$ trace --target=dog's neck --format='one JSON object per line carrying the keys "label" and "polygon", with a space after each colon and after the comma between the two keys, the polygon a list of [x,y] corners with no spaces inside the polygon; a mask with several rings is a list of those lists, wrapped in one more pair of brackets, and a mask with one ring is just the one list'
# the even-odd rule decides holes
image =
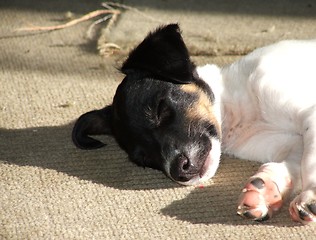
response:
{"label": "dog's neck", "polygon": [[247,140],[251,133],[258,130],[253,126],[253,122],[260,118],[259,108],[256,104],[256,94],[252,92],[248,85],[249,84],[248,77],[252,68],[243,68],[242,70],[238,64],[232,64],[221,69],[215,65],[206,65],[197,69],[199,76],[209,85],[213,92],[215,97],[215,101],[212,108],[221,127],[222,138],[221,141],[222,151],[228,154],[232,153],[232,146],[238,147],[238,144],[242,145],[244,140]]}
{"label": "dog's neck", "polygon": [[221,127],[222,137],[222,142],[224,149],[226,144],[229,144],[230,139],[229,137],[231,129],[235,129],[240,123],[250,119],[244,119],[250,117],[254,117],[247,114],[245,106],[247,106],[242,102],[246,99],[242,95],[248,95],[243,93],[243,90],[239,89],[243,82],[235,78],[237,77],[231,73],[233,73],[232,68],[236,67],[235,65],[231,65],[226,67],[222,69],[215,65],[206,65],[198,68],[197,67],[197,71],[201,79],[202,79],[209,85],[212,90],[215,97],[215,101],[212,108]]}

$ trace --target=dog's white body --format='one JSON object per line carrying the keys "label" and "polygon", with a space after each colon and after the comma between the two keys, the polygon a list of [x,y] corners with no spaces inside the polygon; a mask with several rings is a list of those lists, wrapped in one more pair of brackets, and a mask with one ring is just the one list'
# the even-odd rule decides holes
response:
{"label": "dog's white body", "polygon": [[[222,152],[243,159],[254,160],[265,163],[256,176],[265,173],[269,179],[275,183],[283,197],[292,186],[301,186],[302,192],[291,204],[291,215],[294,220],[300,220],[296,217],[302,209],[306,210],[306,204],[316,202],[316,40],[306,41],[296,41],[284,41],[257,50],[238,61],[221,69],[213,65],[208,65],[198,68],[198,73],[211,87],[215,95],[215,108],[218,108],[218,116],[222,131]],[[315,218],[309,216],[314,222]]]}

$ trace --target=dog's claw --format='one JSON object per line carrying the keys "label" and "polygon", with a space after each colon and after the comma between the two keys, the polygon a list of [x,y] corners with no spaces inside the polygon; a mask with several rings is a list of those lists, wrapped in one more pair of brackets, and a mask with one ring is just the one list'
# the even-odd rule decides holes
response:
{"label": "dog's claw", "polygon": [[[243,192],[240,198],[240,204],[237,209],[237,214],[243,217],[248,219],[252,219],[256,221],[263,221],[270,218],[269,214],[269,210],[267,206],[265,205],[264,201],[261,201],[260,197],[256,191],[251,190],[243,189]],[[254,200],[254,204],[250,205],[250,203],[248,199]]]}
{"label": "dog's claw", "polygon": [[314,202],[315,203],[308,204],[307,207],[310,212],[316,216],[316,203]]}
{"label": "dog's claw", "polygon": [[292,219],[293,221],[300,222],[304,224],[316,223],[316,202],[312,201],[311,203],[307,203],[303,201],[302,201],[300,196],[299,196],[295,199],[294,199],[290,205],[289,211]]}
{"label": "dog's claw", "polygon": [[258,177],[250,179],[250,180],[242,191],[239,202],[237,210],[237,214],[243,217],[257,221],[265,221],[271,218],[275,212],[279,210],[282,205],[282,197],[279,191],[277,186],[274,182],[269,179],[265,179]]}
{"label": "dog's claw", "polygon": [[263,216],[260,208],[250,208],[249,206],[245,206],[245,205],[243,206],[238,206],[237,213],[240,216],[248,219],[252,219],[256,221],[264,221],[268,219],[270,219],[269,218],[268,214],[264,215]]}
{"label": "dog's claw", "polygon": [[291,202],[289,210],[292,220],[295,221],[300,222],[304,224],[316,223],[316,188],[311,188],[313,189],[306,190],[302,192]]}

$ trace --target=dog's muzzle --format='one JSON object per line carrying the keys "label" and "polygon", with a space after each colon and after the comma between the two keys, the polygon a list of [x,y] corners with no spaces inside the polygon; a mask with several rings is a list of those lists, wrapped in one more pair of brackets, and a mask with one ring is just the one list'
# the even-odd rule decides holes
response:
{"label": "dog's muzzle", "polygon": [[221,153],[220,148],[220,142],[216,139],[212,139],[212,147],[205,155],[201,156],[188,157],[188,156],[182,153],[178,154],[170,163],[166,165],[166,170],[165,168],[166,175],[176,182],[183,185],[196,185],[206,181],[213,177],[218,167]]}

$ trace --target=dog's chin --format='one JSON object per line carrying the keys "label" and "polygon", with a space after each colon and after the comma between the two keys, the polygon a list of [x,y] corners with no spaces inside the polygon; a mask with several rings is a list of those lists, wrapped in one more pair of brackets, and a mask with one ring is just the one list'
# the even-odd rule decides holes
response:
{"label": "dog's chin", "polygon": [[178,183],[182,185],[197,185],[202,184],[211,179],[215,174],[218,168],[220,160],[221,152],[221,146],[219,140],[215,139],[212,139],[212,149],[209,153],[205,161],[203,166],[200,171],[200,173],[196,176],[187,181],[184,182],[180,181],[175,181]]}

